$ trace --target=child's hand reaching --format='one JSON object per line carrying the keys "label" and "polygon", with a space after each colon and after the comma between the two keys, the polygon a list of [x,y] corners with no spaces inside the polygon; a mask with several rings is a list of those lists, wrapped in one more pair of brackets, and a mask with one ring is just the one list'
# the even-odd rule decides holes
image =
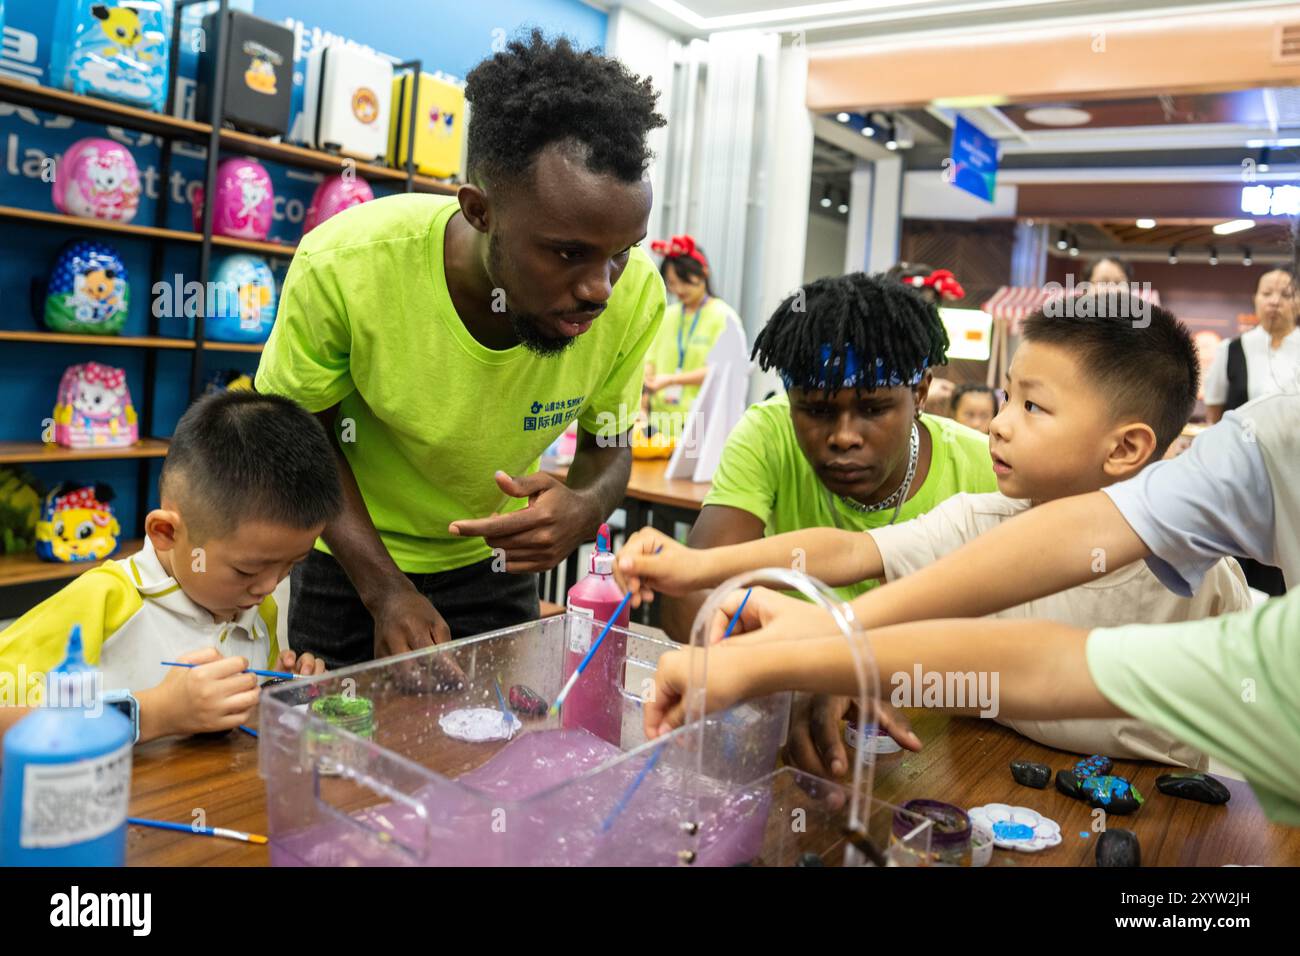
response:
{"label": "child's hand reaching", "polygon": [[632,534],[618,553],[614,571],[616,581],[624,590],[633,593],[631,607],[639,607],[642,602],[652,601],[655,592],[678,596],[709,585],[707,552],[686,547],[670,536],[651,527],[646,527]]}
{"label": "child's hand reaching", "polygon": [[300,676],[313,676],[325,673],[327,669],[324,662],[308,652],[298,656],[293,650],[286,649],[280,653],[274,670],[285,672],[291,672]]}
{"label": "child's hand reaching", "polygon": [[244,657],[224,657],[214,648],[204,648],[178,657],[179,662],[200,665],[192,668],[171,668],[161,683],[139,694],[141,718],[141,740],[173,734],[191,734],[229,730],[250,719],[258,704],[257,676],[242,672],[250,665]]}
{"label": "child's hand reaching", "polygon": [[[644,704],[644,726],[647,737],[653,739],[681,726],[686,719],[684,696],[691,672],[691,663],[702,650],[690,647],[663,653],[657,664],[654,689]],[[723,645],[708,650],[706,708],[711,714],[757,695],[755,662],[757,649]]]}

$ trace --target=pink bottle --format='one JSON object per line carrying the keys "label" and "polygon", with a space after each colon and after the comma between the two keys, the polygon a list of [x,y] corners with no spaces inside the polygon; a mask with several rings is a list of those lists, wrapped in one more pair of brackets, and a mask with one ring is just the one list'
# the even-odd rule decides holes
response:
{"label": "pink bottle", "polygon": [[[623,704],[624,663],[626,656],[626,636],[611,629],[565,700],[562,709],[562,727],[583,729],[616,745],[621,743]],[[566,680],[577,667],[621,603],[624,593],[613,577],[615,555],[609,549],[609,528],[602,524],[598,533],[596,550],[590,559],[589,574],[568,590],[567,609],[573,619],[570,626],[564,676]],[[627,629],[631,611],[625,606],[614,622],[614,627]],[[583,616],[591,618],[590,622],[582,620]]]}

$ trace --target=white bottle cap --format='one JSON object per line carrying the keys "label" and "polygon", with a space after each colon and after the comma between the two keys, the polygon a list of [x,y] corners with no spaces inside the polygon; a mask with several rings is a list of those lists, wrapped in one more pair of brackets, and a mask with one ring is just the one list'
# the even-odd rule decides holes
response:
{"label": "white bottle cap", "polygon": [[612,575],[614,570],[615,555],[611,552],[596,552],[593,555],[590,567],[593,573],[604,575]]}

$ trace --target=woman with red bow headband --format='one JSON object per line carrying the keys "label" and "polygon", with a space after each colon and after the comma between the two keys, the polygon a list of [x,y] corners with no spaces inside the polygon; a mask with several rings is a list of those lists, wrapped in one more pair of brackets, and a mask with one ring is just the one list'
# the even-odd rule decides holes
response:
{"label": "woman with red bow headband", "polygon": [[649,417],[652,429],[674,437],[679,434],[708,370],[707,362],[714,345],[729,321],[742,325],[734,310],[713,294],[707,257],[690,235],[677,235],[668,240],[652,241],[651,250],[663,256],[660,270],[667,289],[678,300],[667,308],[657,337],[647,355],[644,389],[643,409]]}
{"label": "woman with red bow headband", "polygon": [[928,301],[936,305],[946,302],[951,302],[964,298],[965,292],[953,273],[946,269],[936,269],[924,263],[900,262],[886,272],[886,277],[916,290]]}

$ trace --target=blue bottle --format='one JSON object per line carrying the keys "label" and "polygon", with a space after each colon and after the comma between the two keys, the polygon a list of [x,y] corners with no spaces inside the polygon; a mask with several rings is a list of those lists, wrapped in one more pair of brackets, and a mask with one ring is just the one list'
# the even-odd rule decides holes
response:
{"label": "blue bottle", "polygon": [[99,700],[99,672],[84,661],[80,626],[73,626],[64,662],[48,674],[45,702],[12,727],[4,737],[0,787],[4,796],[0,809],[0,866],[121,866],[125,864],[127,807],[129,802],[133,733],[131,722],[121,712]]}

